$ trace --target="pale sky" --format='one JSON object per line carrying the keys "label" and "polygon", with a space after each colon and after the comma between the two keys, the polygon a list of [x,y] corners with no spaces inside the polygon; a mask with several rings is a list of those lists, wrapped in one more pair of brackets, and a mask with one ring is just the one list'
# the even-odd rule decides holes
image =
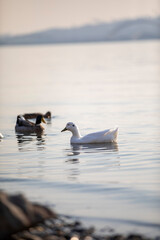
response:
{"label": "pale sky", "polygon": [[105,22],[127,18],[133,18],[149,16],[150,17],[160,16],[160,0],[0,0],[0,34],[15,34],[32,32],[46,29],[56,27],[67,27],[78,26],[83,25],[88,23]]}

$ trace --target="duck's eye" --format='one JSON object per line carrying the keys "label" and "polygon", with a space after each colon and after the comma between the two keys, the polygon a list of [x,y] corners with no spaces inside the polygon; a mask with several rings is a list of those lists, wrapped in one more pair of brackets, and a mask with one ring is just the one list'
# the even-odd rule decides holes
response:
{"label": "duck's eye", "polygon": [[76,125],[73,124],[72,126],[74,127]]}

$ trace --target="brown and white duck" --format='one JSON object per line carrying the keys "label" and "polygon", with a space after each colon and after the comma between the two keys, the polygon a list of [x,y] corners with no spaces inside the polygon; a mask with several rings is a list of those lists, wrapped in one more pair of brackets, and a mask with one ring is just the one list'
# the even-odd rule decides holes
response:
{"label": "brown and white duck", "polygon": [[48,110],[45,114],[39,113],[34,112],[36,113],[27,113],[23,114],[23,117],[26,119],[30,119],[37,118],[37,116],[42,115],[43,117],[44,118],[51,119],[51,112],[49,111]]}
{"label": "brown and white duck", "polygon": [[34,123],[30,121],[29,121],[22,116],[20,115],[18,115],[17,118],[15,129],[16,132],[25,133],[41,133],[43,132],[45,128],[42,126],[41,122],[46,123],[42,115],[38,115],[36,118],[36,122]]}

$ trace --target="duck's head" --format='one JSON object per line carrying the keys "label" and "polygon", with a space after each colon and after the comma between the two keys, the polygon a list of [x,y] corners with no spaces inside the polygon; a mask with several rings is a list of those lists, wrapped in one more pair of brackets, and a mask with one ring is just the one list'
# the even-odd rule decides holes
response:
{"label": "duck's head", "polygon": [[73,132],[78,130],[77,126],[72,122],[68,122],[66,125],[66,127],[60,132],[68,131],[66,130]]}
{"label": "duck's head", "polygon": [[42,115],[38,115],[36,119],[36,121],[35,125],[41,124],[41,122],[46,123],[46,122],[43,117]]}
{"label": "duck's head", "polygon": [[43,116],[46,118],[51,118],[51,112],[50,111],[46,112],[47,113]]}

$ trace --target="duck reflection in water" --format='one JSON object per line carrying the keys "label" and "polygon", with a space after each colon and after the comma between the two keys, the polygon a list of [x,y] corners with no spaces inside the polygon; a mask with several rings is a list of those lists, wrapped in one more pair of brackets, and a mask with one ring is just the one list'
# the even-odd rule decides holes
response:
{"label": "duck reflection in water", "polygon": [[87,144],[71,144],[72,148],[72,151],[73,155],[78,155],[82,152],[86,153],[90,153],[99,151],[110,152],[117,152],[118,150],[118,144],[116,142],[112,142],[110,143],[103,143]]}
{"label": "duck reflection in water", "polygon": [[19,151],[26,151],[35,150],[35,147],[38,151],[40,150],[44,150],[45,148],[45,139],[44,135],[39,133],[40,134],[33,133],[35,134],[16,134],[16,135],[18,146]]}
{"label": "duck reflection in water", "polygon": [[[69,179],[74,181],[77,180],[78,175],[80,175],[79,165],[80,161],[80,154],[91,154],[91,155],[98,152],[107,153],[112,153],[118,152],[118,144],[113,142],[114,143],[107,143],[89,144],[71,144],[71,148],[69,149],[67,149],[67,160],[65,161],[69,166],[69,168],[67,168],[67,174]],[[78,156],[79,154],[79,158]],[[83,159],[83,156],[82,157]]]}
{"label": "duck reflection in water", "polygon": [[80,173],[78,165],[79,163],[79,159],[77,158],[71,158],[67,160],[64,162],[68,163],[68,167],[70,167],[66,169],[67,173],[67,175],[68,179],[73,181],[77,180],[77,178]]}
{"label": "duck reflection in water", "polygon": [[[79,154],[84,153],[95,153],[100,151],[105,152],[118,152],[118,144],[113,142],[114,143],[107,143],[85,144],[73,144],[72,142],[71,147],[71,149],[69,149],[68,148],[67,153],[68,151],[67,156],[69,156],[69,160],[71,161],[76,158],[73,156],[81,155]],[[78,158],[75,159],[79,160],[78,159]]]}

